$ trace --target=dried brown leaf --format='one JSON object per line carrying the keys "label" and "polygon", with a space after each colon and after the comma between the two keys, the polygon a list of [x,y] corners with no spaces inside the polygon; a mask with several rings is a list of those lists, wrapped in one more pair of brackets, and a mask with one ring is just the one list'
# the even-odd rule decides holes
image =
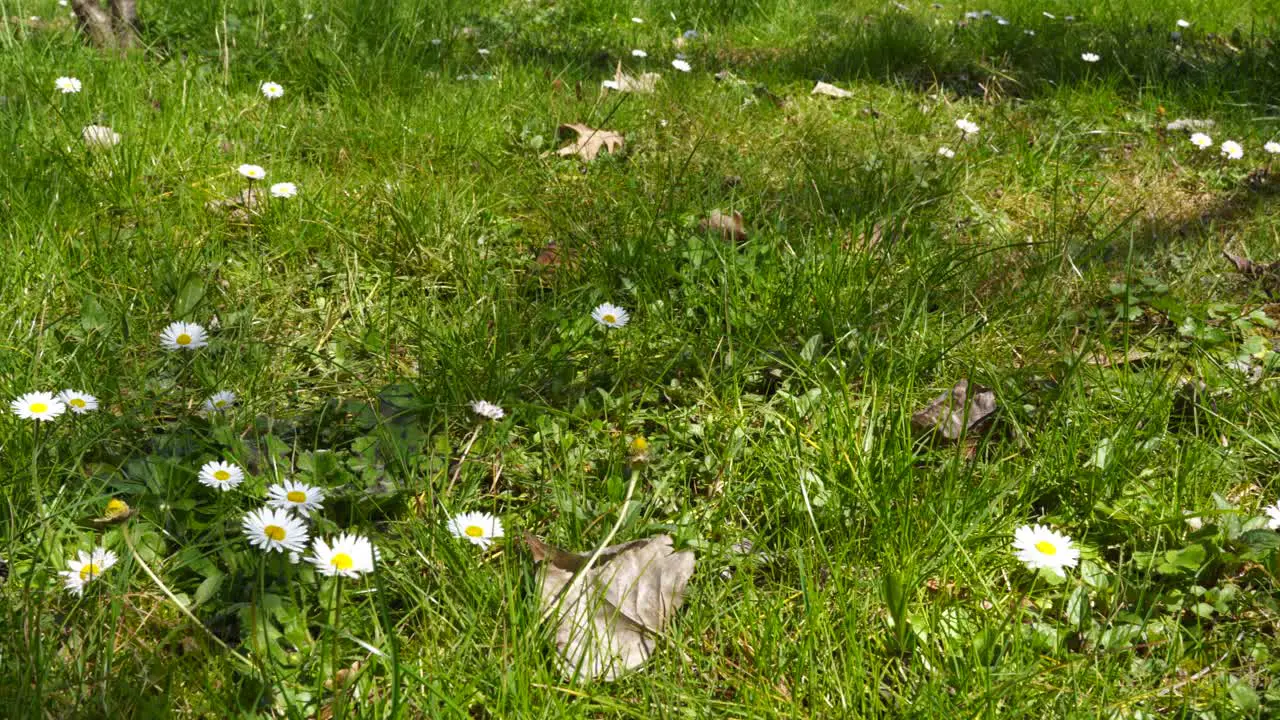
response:
{"label": "dried brown leaf", "polygon": [[612,153],[620,151],[626,145],[623,135],[612,130],[594,129],[579,123],[562,124],[559,128],[559,133],[562,137],[571,132],[576,134],[577,138],[570,144],[556,151],[556,155],[565,156],[576,155],[586,162],[591,162],[602,150]]}
{"label": "dried brown leaf", "polygon": [[736,210],[729,215],[718,210],[713,210],[708,217],[700,221],[699,226],[703,231],[720,234],[726,240],[731,240],[737,242],[742,242],[748,240],[748,235],[744,222],[742,214]]}
{"label": "dried brown leaf", "polygon": [[619,62],[616,69],[614,79],[601,82],[602,87],[620,92],[630,92],[644,94],[653,93],[656,88],[656,83],[661,77],[659,73],[647,72],[637,77],[631,76],[623,72],[621,62]]}
{"label": "dried brown leaf", "polygon": [[671,536],[662,535],[605,548],[581,582],[573,583],[575,576],[585,567],[590,555],[564,551],[527,533],[523,536],[535,560],[541,564],[540,603],[544,616],[555,622],[555,637],[562,673],[568,678],[612,680],[646,662],[654,650],[655,639],[664,631],[683,602],[684,593],[696,562],[691,551],[675,552]]}
{"label": "dried brown leaf", "polygon": [[260,191],[256,189],[246,189],[231,197],[219,200],[213,200],[206,203],[206,209],[213,212],[224,211],[228,213],[229,218],[238,222],[246,222],[252,213],[256,213],[258,207],[264,199]]}
{"label": "dried brown leaf", "polygon": [[961,439],[971,430],[988,421],[997,408],[994,391],[976,384],[971,388],[967,379],[961,379],[952,389],[940,395],[912,416],[912,425],[920,432],[936,432],[946,440],[955,441]]}
{"label": "dried brown leaf", "polygon": [[842,99],[852,98],[854,93],[825,82],[817,82],[810,94],[821,95]]}

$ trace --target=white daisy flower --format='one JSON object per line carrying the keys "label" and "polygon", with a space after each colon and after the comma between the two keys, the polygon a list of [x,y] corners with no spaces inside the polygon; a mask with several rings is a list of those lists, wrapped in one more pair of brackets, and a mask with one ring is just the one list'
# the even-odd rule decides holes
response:
{"label": "white daisy flower", "polygon": [[25,394],[10,402],[11,410],[22,419],[41,421],[47,421],[52,420],[66,411],[66,404],[51,393],[45,392],[34,392]]}
{"label": "white daisy flower", "polygon": [[503,408],[493,403],[483,400],[479,400],[471,402],[471,408],[476,415],[492,420],[499,420],[505,416],[505,412]]}
{"label": "white daisy flower", "polygon": [[592,318],[600,324],[610,328],[623,328],[629,321],[629,313],[624,309],[609,303],[603,303],[592,310]]}
{"label": "white daisy flower", "polygon": [[63,94],[72,94],[80,92],[82,87],[81,81],[76,78],[63,76],[59,77],[55,80],[55,88]]}
{"label": "white daisy flower", "polygon": [[676,59],[671,62],[672,67],[682,72],[691,72],[691,65],[687,61],[680,59]]}
{"label": "white daisy flower", "polygon": [[1280,530],[1280,501],[1278,501],[1274,504],[1265,508],[1265,512],[1269,519],[1268,522],[1268,528],[1275,530]]}
{"label": "white daisy flower", "polygon": [[250,180],[262,180],[266,177],[266,172],[261,166],[250,164],[242,164],[236,169],[242,176]]}
{"label": "white daisy flower", "polygon": [[1035,30],[1029,29],[1024,29],[1024,34],[1035,37],[1036,33]]}
{"label": "white daisy flower", "polygon": [[1001,16],[996,16],[996,23],[1002,26],[1006,26],[1010,24],[1009,20]]}
{"label": "white daisy flower", "polygon": [[82,595],[85,585],[101,576],[108,569],[118,561],[117,555],[112,551],[101,548],[95,548],[92,552],[80,551],[75,559],[68,562],[68,570],[58,572],[64,579],[66,589],[77,596]]}
{"label": "white daisy flower", "polygon": [[219,412],[227,409],[233,406],[237,400],[237,396],[234,392],[223,390],[215,393],[205,400],[202,407],[205,412]]}
{"label": "white daisy flower", "polygon": [[1192,24],[1184,19],[1178,19],[1176,22],[1177,27],[1184,29],[1189,28]]}
{"label": "white daisy flower", "polygon": [[1074,567],[1078,562],[1080,553],[1068,537],[1042,525],[1030,525],[1017,528],[1014,535],[1014,546],[1017,558],[1030,569],[1047,569],[1061,575],[1065,568]]}
{"label": "white daisy flower", "polygon": [[642,24],[645,22],[642,18],[638,17],[632,17],[631,20],[634,23],[638,24]]}
{"label": "white daisy flower", "polygon": [[976,11],[967,11],[963,14],[966,20],[976,20],[981,17],[980,13]]}
{"label": "white daisy flower", "polygon": [[955,158],[955,151],[948,147],[943,146],[938,148],[937,155],[949,159]]}
{"label": "white daisy flower", "polygon": [[85,144],[91,148],[108,148],[117,145],[121,139],[121,135],[115,132],[109,127],[98,125],[90,125],[82,128],[82,137]]}
{"label": "white daisy flower", "polygon": [[963,118],[955,121],[956,127],[961,130],[965,137],[978,133],[980,129],[978,125],[967,118]]}
{"label": "white daisy flower", "polygon": [[269,507],[292,510],[304,516],[322,508],[325,493],[323,489],[295,481],[288,480],[280,484],[271,485],[267,489],[268,498],[267,503]]}
{"label": "white daisy flower", "polygon": [[490,514],[484,513],[462,513],[450,519],[448,527],[454,537],[464,539],[484,549],[489,548],[495,538],[503,537],[503,529],[500,519]]}
{"label": "white daisy flower", "polygon": [[480,48],[476,51],[482,56],[488,56],[491,51],[487,48]]}
{"label": "white daisy flower", "polygon": [[193,350],[207,346],[207,338],[205,330],[201,325],[195,323],[173,322],[161,332],[161,343],[164,348],[172,351],[181,350]]}
{"label": "white daisy flower", "polygon": [[270,193],[272,197],[279,198],[291,198],[297,195],[297,186],[291,182],[283,182],[270,185]]}
{"label": "white daisy flower", "polygon": [[260,92],[268,99],[277,99],[283,96],[284,90],[282,86],[275,82],[267,81],[260,84]]}
{"label": "white daisy flower", "polygon": [[1201,149],[1205,149],[1213,145],[1213,139],[1207,134],[1200,132],[1195,132],[1190,137],[1190,142],[1198,148]]}
{"label": "white daisy flower", "polygon": [[315,538],[312,548],[312,555],[308,558],[323,575],[356,578],[361,574],[371,572],[374,568],[375,550],[367,537],[343,533],[331,542],[319,537]]}
{"label": "white daisy flower", "polygon": [[245,514],[242,523],[242,528],[251,545],[266,551],[289,552],[299,552],[304,549],[309,539],[308,531],[302,521],[284,509],[270,508],[262,508]]}
{"label": "white daisy flower", "polygon": [[1086,52],[1081,55],[1082,60],[1088,63],[1097,63],[1100,59],[1100,55],[1090,52]]}
{"label": "white daisy flower", "polygon": [[1237,142],[1229,140],[1223,142],[1220,146],[1221,155],[1231,160],[1237,160],[1242,158],[1243,154],[1243,147]]}
{"label": "white daisy flower", "polygon": [[61,402],[74,414],[85,414],[91,411],[98,409],[99,405],[97,398],[86,393],[70,389],[61,392],[57,395],[56,399]]}
{"label": "white daisy flower", "polygon": [[647,57],[647,52],[642,49],[633,49],[630,54],[634,57],[643,59]]}
{"label": "white daisy flower", "polygon": [[1264,149],[1267,153],[1272,154],[1280,154],[1280,142],[1270,141],[1264,144]]}
{"label": "white daisy flower", "polygon": [[231,490],[244,481],[244,473],[241,468],[234,464],[223,461],[210,461],[202,466],[199,475],[199,482],[207,486],[225,491]]}

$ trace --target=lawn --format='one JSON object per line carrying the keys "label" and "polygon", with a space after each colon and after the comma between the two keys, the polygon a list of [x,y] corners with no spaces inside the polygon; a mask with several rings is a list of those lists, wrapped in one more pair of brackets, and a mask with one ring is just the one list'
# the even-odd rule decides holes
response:
{"label": "lawn", "polygon": [[[0,569],[0,717],[542,718],[877,717],[1239,718],[1280,715],[1280,482],[1280,212],[1272,170],[1280,161],[1280,1],[994,0],[989,10],[950,3],[803,0],[141,1],[140,46],[128,53],[91,48],[55,0],[0,0],[0,409]],[[575,588],[610,591],[613,623],[638,626],[647,663],[606,673],[557,647]],[[666,561],[638,563],[664,608],[653,623],[628,609],[644,583],[609,573],[651,550]],[[561,604],[544,600],[554,578],[569,584]]]}

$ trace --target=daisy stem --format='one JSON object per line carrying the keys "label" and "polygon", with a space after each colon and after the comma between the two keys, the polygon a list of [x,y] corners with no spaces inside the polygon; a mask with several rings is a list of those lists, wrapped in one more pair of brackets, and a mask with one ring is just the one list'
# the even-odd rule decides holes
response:
{"label": "daisy stem", "polygon": [[37,420],[34,422],[33,435],[33,441],[31,466],[32,490],[35,496],[36,504],[35,510],[38,514],[42,512],[42,494],[39,481],[38,460],[41,447],[40,444],[40,430],[43,421]]}
{"label": "daisy stem", "polygon": [[455,467],[448,486],[445,492],[445,496],[447,497],[456,483],[471,449],[483,425],[483,423],[477,425],[467,441]]}
{"label": "daisy stem", "polygon": [[334,597],[331,609],[331,619],[330,624],[331,660],[330,677],[334,677],[334,689],[336,693],[342,689],[338,686],[337,675],[339,667],[339,655],[338,644],[339,634],[338,630],[342,599],[343,576],[337,575],[334,587]]}

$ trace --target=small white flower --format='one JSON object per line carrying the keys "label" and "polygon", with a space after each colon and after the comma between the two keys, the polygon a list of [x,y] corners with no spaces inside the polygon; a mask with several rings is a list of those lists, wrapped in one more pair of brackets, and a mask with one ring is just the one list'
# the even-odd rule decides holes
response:
{"label": "small white flower", "polygon": [[645,22],[642,18],[638,17],[632,17],[631,20],[634,23],[638,24],[642,24]]}
{"label": "small white flower", "polygon": [[267,503],[270,507],[292,510],[304,516],[322,508],[325,495],[324,489],[295,481],[286,481],[281,484],[270,485],[267,489],[268,498]]}
{"label": "small white flower", "polygon": [[1030,569],[1047,569],[1061,575],[1064,569],[1075,566],[1079,559],[1079,550],[1074,547],[1070,538],[1044,526],[1038,525],[1017,527],[1014,536],[1014,546],[1018,559]]}
{"label": "small white flower", "polygon": [[1178,19],[1176,22],[1177,27],[1184,29],[1189,28],[1192,24],[1184,19]]}
{"label": "small white flower", "polygon": [[121,139],[121,135],[115,132],[109,127],[97,125],[89,125],[82,129],[82,137],[85,144],[91,148],[108,148],[117,145]]}
{"label": "small white flower", "polygon": [[50,392],[30,392],[10,402],[11,410],[22,419],[41,421],[49,421],[64,413],[67,406]]}
{"label": "small white flower", "polygon": [[1056,19],[1056,16],[1046,11],[1042,11],[1043,16],[1049,19]]}
{"label": "small white flower", "polygon": [[277,198],[291,198],[296,196],[297,192],[297,186],[291,182],[282,182],[271,185],[270,190],[271,196]]}
{"label": "small white flower", "polygon": [[236,465],[222,461],[210,461],[202,466],[199,475],[199,482],[207,486],[225,491],[229,491],[244,481],[244,471]]}
{"label": "small white flower", "polygon": [[207,346],[207,337],[204,328],[197,323],[173,322],[161,332],[161,343],[164,348],[172,351],[181,350],[193,350]]}
{"label": "small white flower", "polygon": [[1100,59],[1100,55],[1090,52],[1086,52],[1081,55],[1082,60],[1088,63],[1097,63]]}
{"label": "small white flower", "polygon": [[629,313],[624,309],[609,303],[603,303],[592,310],[592,318],[598,323],[609,328],[623,328],[629,321]]}
{"label": "small white flower", "polygon": [[485,400],[478,400],[471,403],[471,408],[476,415],[492,420],[499,420],[505,416],[505,412],[503,408],[495,404]]}
{"label": "small white flower", "polygon": [[239,173],[244,177],[251,180],[261,180],[265,178],[266,172],[261,166],[250,164],[242,164],[237,169]]}
{"label": "small white flower", "polygon": [[58,394],[56,399],[64,404],[73,414],[85,414],[94,410],[98,409],[99,405],[97,398],[86,393],[70,389],[67,389]]}
{"label": "small white flower", "polygon": [[260,84],[260,90],[264,97],[268,99],[277,99],[283,96],[284,90],[282,86],[277,82],[267,81]]}
{"label": "small white flower", "polygon": [[1024,29],[1024,34],[1028,35],[1029,36],[1035,36],[1036,34],[1035,30],[1029,29]]}
{"label": "small white flower", "polygon": [[1002,26],[1006,26],[1010,24],[1009,20],[1001,16],[996,16],[996,23]]}
{"label": "small white flower", "polygon": [[233,391],[224,391],[217,392],[205,400],[202,407],[205,412],[220,412],[233,406],[237,399],[237,395]]}
{"label": "small white flower", "polygon": [[631,50],[631,56],[638,58],[642,58],[642,59],[647,57],[647,52],[642,49],[635,49]]}
{"label": "small white flower", "polygon": [[1183,517],[1188,529],[1195,533],[1199,531],[1204,527],[1203,518],[1197,513],[1188,510],[1183,512]]}
{"label": "small white flower", "polygon": [[1280,142],[1270,141],[1264,144],[1264,149],[1267,153],[1272,154],[1280,154]]}
{"label": "small white flower", "polygon": [[502,537],[504,533],[501,521],[495,516],[485,513],[463,513],[452,518],[449,522],[449,529],[454,537],[464,539],[484,549],[489,548],[494,539]]}
{"label": "small white flower", "polygon": [[978,125],[966,118],[955,120],[956,127],[961,130],[965,137],[978,133],[980,129]]}
{"label": "small white flower", "polygon": [[118,558],[114,552],[101,548],[95,548],[92,552],[80,551],[77,558],[68,562],[68,570],[58,572],[64,579],[66,589],[77,596],[82,595],[85,585],[99,577],[117,562]]}
{"label": "small white flower", "polygon": [[981,17],[980,13],[976,11],[966,11],[964,14],[965,19],[970,20],[976,20]]}
{"label": "small white flower", "polygon": [[63,76],[59,77],[55,80],[55,88],[63,94],[72,94],[80,92],[82,87],[81,81],[76,78]]}
{"label": "small white flower", "polygon": [[1190,137],[1190,142],[1198,148],[1205,149],[1213,145],[1213,139],[1207,134],[1200,132],[1195,132]]}
{"label": "small white flower", "polygon": [[476,51],[482,56],[488,56],[491,51],[487,48],[480,48]]}
{"label": "small white flower", "polygon": [[323,575],[356,578],[361,574],[373,571],[375,551],[367,537],[343,533],[330,543],[326,539],[318,537],[313,541],[312,554],[309,559]]}
{"label": "small white flower", "polygon": [[265,551],[288,552],[299,552],[304,549],[309,539],[308,531],[302,521],[284,509],[262,508],[246,514],[242,520],[242,529],[251,544]]}
{"label": "small white flower", "polygon": [[955,151],[948,147],[943,146],[938,148],[937,155],[949,159],[955,158]]}
{"label": "small white flower", "polygon": [[691,72],[691,65],[687,61],[680,59],[676,59],[671,62],[672,67],[682,72]]}
{"label": "small white flower", "polygon": [[1243,158],[1243,147],[1237,142],[1229,140],[1223,142],[1220,146],[1221,155],[1231,160],[1237,160]]}
{"label": "small white flower", "polygon": [[1280,530],[1280,501],[1277,501],[1276,503],[1265,508],[1265,512],[1269,519],[1268,522],[1268,528],[1275,530]]}

